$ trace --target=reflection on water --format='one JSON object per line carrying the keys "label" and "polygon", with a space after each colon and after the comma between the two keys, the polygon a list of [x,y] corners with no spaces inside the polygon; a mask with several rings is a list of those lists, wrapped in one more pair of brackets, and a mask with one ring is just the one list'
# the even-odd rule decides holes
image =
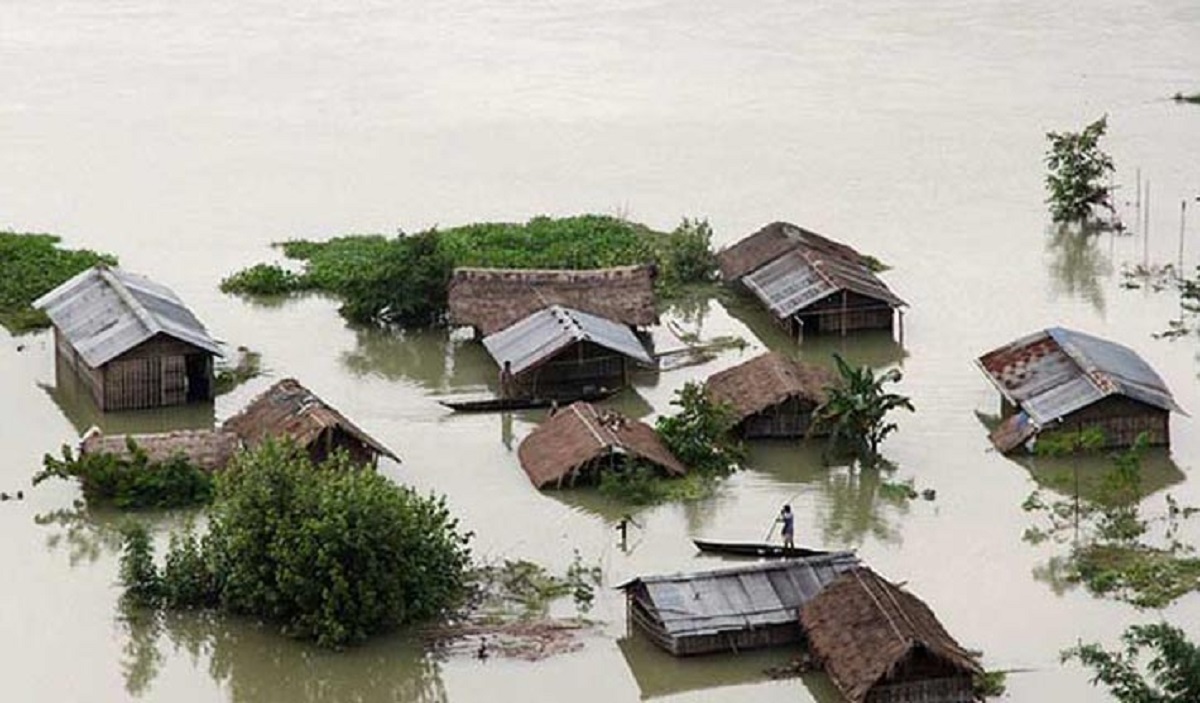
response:
{"label": "reflection on water", "polygon": [[1087,232],[1081,232],[1066,226],[1059,226],[1052,231],[1046,245],[1048,270],[1055,295],[1074,297],[1087,301],[1101,315],[1105,315],[1106,305],[1102,281],[1113,273],[1110,258],[1101,251],[1100,243],[1101,235]]}
{"label": "reflection on water", "polygon": [[93,563],[102,556],[110,556],[118,554],[122,546],[121,527],[127,521],[136,519],[153,532],[169,532],[185,526],[200,514],[201,509],[181,509],[169,511],[140,511],[136,513],[127,513],[110,507],[92,508],[83,500],[76,500],[72,507],[39,514],[34,517],[34,522],[48,532],[45,541],[50,552],[65,548],[71,567]]}
{"label": "reflection on water", "polygon": [[832,354],[837,353],[852,363],[879,369],[902,363],[907,354],[902,346],[889,331],[883,330],[858,331],[844,336],[836,334],[809,335],[799,344],[786,333],[757,301],[744,296],[736,296],[724,304],[728,314],[748,327],[763,345],[770,349],[792,354],[801,360],[833,368]]}
{"label": "reflection on water", "polygon": [[70,367],[60,360],[56,364],[56,381],[54,386],[38,384],[59,408],[78,433],[82,434],[92,427],[98,427],[106,434],[161,432],[182,429],[208,429],[213,427],[215,422],[214,402],[196,403],[162,408],[104,413],[98,408],[84,384]]}
{"label": "reflection on water", "polygon": [[720,653],[696,657],[675,657],[656,646],[640,631],[630,625],[630,630],[617,644],[637,684],[643,700],[685,692],[758,682],[767,679],[766,669],[785,666],[798,651],[787,647],[753,650],[736,653]]}
{"label": "reflection on water", "polygon": [[121,619],[126,639],[120,664],[127,692],[136,697],[150,691],[165,659],[164,648],[168,646],[175,652],[186,652],[193,664],[207,660],[209,676],[226,687],[233,702],[250,703],[285,701],[300,703],[356,701],[407,701],[430,703],[447,700],[437,661],[424,651],[419,641],[398,635],[377,638],[358,648],[336,653],[279,635],[274,628],[206,612],[165,612],[129,611]]}
{"label": "reflection on water", "polygon": [[466,339],[459,339],[446,329],[404,330],[355,329],[356,346],[354,350],[342,353],[341,364],[356,376],[375,376],[394,381],[407,381],[433,391],[465,390],[484,391],[493,390],[497,383],[497,369],[482,344]]}
{"label": "reflection on water", "polygon": [[[749,446],[748,463],[754,470],[768,474],[783,484],[795,485],[802,491],[808,486],[815,487],[820,493],[815,507],[820,513],[823,547],[840,548],[860,545],[869,536],[880,541],[894,544],[899,542],[898,521],[908,512],[907,500],[880,494],[880,487],[888,478],[890,472],[887,466],[868,468],[845,466],[825,466],[823,459],[821,442],[757,441]],[[808,544],[804,535],[796,535],[797,543]]]}

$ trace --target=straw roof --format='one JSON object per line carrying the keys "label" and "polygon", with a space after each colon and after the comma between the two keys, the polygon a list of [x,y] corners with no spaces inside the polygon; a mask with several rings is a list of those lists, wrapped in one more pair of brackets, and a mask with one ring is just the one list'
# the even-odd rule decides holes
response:
{"label": "straw roof", "polygon": [[599,410],[591,404],[580,401],[560,410],[536,428],[518,447],[518,457],[531,482],[538,487],[561,482],[593,460],[613,453],[622,454],[652,462],[671,475],[684,475],[687,469],[671,453],[650,426],[611,410]]}
{"label": "straw roof", "polygon": [[826,388],[837,382],[836,376],[830,370],[793,359],[776,352],[767,352],[738,365],[715,374],[706,381],[706,390],[713,401],[729,404],[740,421],[794,397],[816,404],[822,403],[826,398]]}
{"label": "straw roof", "polygon": [[898,586],[887,581],[867,567],[861,567],[846,573],[802,607],[799,620],[807,633],[812,652],[820,659],[827,673],[846,697],[854,703],[863,701],[870,690],[915,653],[939,660],[947,667],[968,675],[980,673],[982,668],[946,631],[926,604]]}
{"label": "straw roof", "polygon": [[658,323],[653,284],[653,272],[649,266],[628,266],[593,270],[553,270],[456,268],[452,276],[449,289],[449,314],[453,324],[474,326],[486,336],[495,333],[551,305],[561,305],[632,326],[646,326]]}
{"label": "straw roof", "polygon": [[268,439],[290,439],[302,447],[308,447],[327,429],[339,429],[379,454],[400,461],[397,456],[362,430],[334,408],[326,403],[294,379],[288,378],[278,382],[256,398],[243,411],[225,421],[223,428],[237,434],[247,446],[254,448]]}
{"label": "straw roof", "polygon": [[124,458],[130,457],[129,440],[133,441],[147,456],[150,462],[162,463],[177,455],[181,455],[192,465],[204,470],[215,471],[222,469],[226,466],[240,447],[240,441],[235,434],[222,430],[186,430],[152,434],[114,435],[105,436],[98,428],[94,428],[83,436],[80,446],[80,455],[109,454]]}
{"label": "straw roof", "polygon": [[801,248],[822,254],[827,258],[837,259],[858,265],[865,263],[861,254],[851,247],[786,222],[774,222],[719,252],[717,256],[722,279],[726,281],[734,281],[758,269],[788,252]]}

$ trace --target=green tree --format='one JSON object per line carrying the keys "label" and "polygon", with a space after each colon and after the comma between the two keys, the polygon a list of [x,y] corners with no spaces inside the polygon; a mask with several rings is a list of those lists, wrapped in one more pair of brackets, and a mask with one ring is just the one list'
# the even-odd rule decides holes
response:
{"label": "green tree", "polygon": [[341,311],[352,322],[396,324],[403,326],[425,326],[438,324],[444,319],[447,305],[448,286],[453,266],[451,259],[439,246],[437,230],[430,230],[419,234],[400,237],[384,251],[377,261],[356,275],[346,275],[340,291],[344,301]]}
{"label": "green tree", "polygon": [[1091,219],[1097,206],[1112,211],[1110,188],[1105,182],[1114,169],[1112,158],[1100,148],[1099,143],[1107,128],[1107,118],[1103,117],[1084,128],[1081,132],[1049,132],[1046,136],[1050,144],[1046,156],[1046,163],[1049,171],[1045,179],[1052,216],[1055,222],[1079,222]]}
{"label": "green tree", "polygon": [[[1164,623],[1132,625],[1122,636],[1123,648],[1117,651],[1108,651],[1098,644],[1081,644],[1062,653],[1063,661],[1077,660],[1094,671],[1093,684],[1103,684],[1120,703],[1194,703],[1200,700],[1200,647],[1189,640],[1183,630]],[[1144,672],[1140,664],[1149,655]]]}
{"label": "green tree", "polygon": [[891,369],[877,376],[869,366],[857,367],[849,365],[839,354],[833,354],[841,381],[827,388],[827,399],[814,410],[812,432],[829,431],[830,445],[835,451],[848,452],[870,467],[879,461],[879,446],[885,438],[897,429],[896,423],[887,421],[887,414],[897,409],[915,410],[909,398],[886,390],[887,385],[901,380],[903,374],[897,369]]}
{"label": "green tree", "polygon": [[135,602],[171,608],[216,607],[228,613],[251,616],[279,624],[285,633],[331,647],[357,643],[385,629],[434,617],[457,605],[465,593],[469,562],[468,535],[460,534],[442,499],[424,498],[368,469],[357,468],[341,453],[318,467],[292,445],[268,445],[241,455],[218,477],[216,498],[209,513],[207,534],[198,539],[189,533],[173,539],[162,570],[148,564],[147,545],[135,535],[127,540],[121,573],[127,595]]}
{"label": "green tree", "polygon": [[744,458],[744,449],[731,433],[736,421],[732,408],[725,404],[714,402],[708,395],[703,385],[696,382],[688,382],[678,391],[670,404],[680,409],[675,414],[661,417],[656,421],[656,429],[671,452],[690,470],[712,475],[725,475],[733,472]]}

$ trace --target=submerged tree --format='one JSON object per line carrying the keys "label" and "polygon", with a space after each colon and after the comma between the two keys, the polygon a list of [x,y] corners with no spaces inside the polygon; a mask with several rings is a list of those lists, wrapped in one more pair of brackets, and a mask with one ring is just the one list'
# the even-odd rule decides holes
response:
{"label": "submerged tree", "polygon": [[1112,158],[1099,147],[1099,140],[1107,130],[1107,118],[1103,117],[1078,132],[1049,132],[1046,136],[1050,144],[1046,156],[1046,163],[1049,171],[1045,179],[1052,216],[1055,222],[1082,222],[1091,219],[1097,206],[1113,212],[1110,187],[1104,182],[1114,169]]}
{"label": "submerged tree", "polygon": [[693,470],[712,475],[724,475],[734,471],[744,458],[744,449],[730,433],[737,422],[729,405],[715,402],[708,396],[702,384],[689,381],[679,390],[671,404],[679,408],[677,413],[659,418],[656,424],[656,430],[672,453],[686,466]]}
{"label": "submerged tree", "polygon": [[[1063,661],[1077,660],[1094,671],[1093,684],[1104,684],[1120,703],[1193,703],[1200,700],[1200,646],[1190,641],[1183,630],[1164,623],[1131,626],[1122,636],[1123,648],[1118,651],[1108,651],[1098,644],[1081,644],[1063,652]],[[1146,655],[1145,674],[1140,664]]]}
{"label": "submerged tree", "polygon": [[866,465],[875,465],[879,459],[879,446],[885,438],[898,428],[897,424],[886,420],[888,413],[897,409],[916,411],[909,398],[886,390],[886,385],[900,381],[903,374],[897,369],[890,369],[877,377],[870,367],[852,367],[839,354],[834,354],[841,382],[826,389],[827,398],[813,413],[813,432],[829,431],[831,447],[837,451],[847,451]]}

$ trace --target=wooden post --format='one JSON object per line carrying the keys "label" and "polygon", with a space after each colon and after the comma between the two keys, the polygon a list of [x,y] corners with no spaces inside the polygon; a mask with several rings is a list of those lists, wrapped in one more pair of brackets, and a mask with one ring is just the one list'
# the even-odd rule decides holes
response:
{"label": "wooden post", "polygon": [[899,321],[899,344],[902,348],[904,344],[904,312],[902,308],[897,308],[897,310]]}
{"label": "wooden post", "polygon": [[1150,229],[1150,206],[1151,200],[1150,193],[1151,189],[1149,180],[1147,180],[1145,190],[1145,203],[1143,231],[1144,247],[1144,259],[1143,264],[1144,268],[1148,268],[1149,262],[1148,256]]}
{"label": "wooden post", "polygon": [[1183,264],[1184,242],[1186,223],[1186,207],[1187,201],[1185,199],[1181,201],[1181,214],[1179,236],[1178,259],[1178,267],[1177,276],[1183,277]]}
{"label": "wooden post", "polygon": [[847,306],[847,292],[843,289],[841,299],[842,304],[841,309],[841,336],[845,338],[847,330],[846,324]]}

